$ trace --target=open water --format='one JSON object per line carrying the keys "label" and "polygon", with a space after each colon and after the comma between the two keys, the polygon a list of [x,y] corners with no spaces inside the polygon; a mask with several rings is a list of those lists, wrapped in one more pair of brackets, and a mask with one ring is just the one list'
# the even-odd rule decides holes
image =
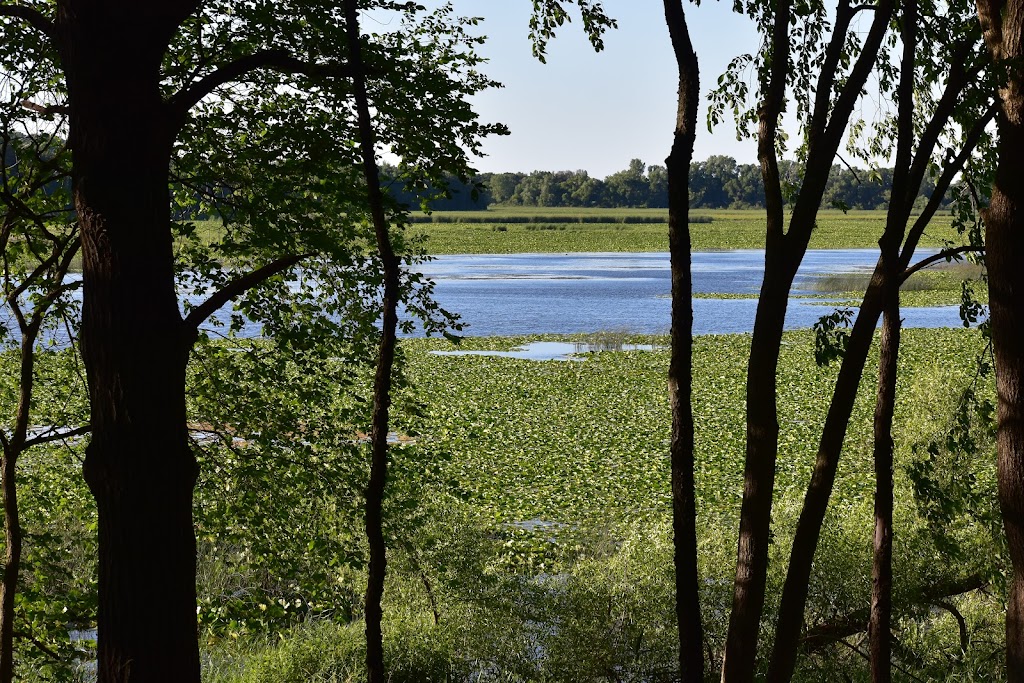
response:
{"label": "open water", "polygon": [[[562,334],[622,329],[637,333],[668,333],[670,325],[670,274],[668,253],[578,253],[572,254],[460,255],[440,256],[420,267],[423,273],[436,281],[435,297],[445,309],[460,314],[467,327],[463,334],[474,336],[504,336],[545,333]],[[762,283],[764,250],[709,251],[691,255],[694,293],[756,296]],[[694,298],[694,334],[748,333],[752,329],[757,303],[756,298]],[[794,284],[794,294],[822,294],[810,286],[815,278],[828,274],[871,271],[879,254],[876,249],[809,250]],[[904,308],[901,312],[907,327],[949,327],[962,325],[957,305],[925,308]],[[785,323],[787,329],[807,328],[834,309],[815,300],[792,298]],[[921,259],[935,251],[922,251]]]}
{"label": "open water", "polygon": [[[670,326],[670,274],[668,253],[578,253],[570,254],[446,255],[420,265],[421,271],[436,282],[435,296],[443,308],[460,315],[467,328],[461,334],[473,336],[506,336],[549,333],[564,334],[619,330],[635,333],[666,334]],[[709,251],[692,254],[693,287],[696,294],[746,296],[751,298],[694,298],[694,334],[744,333],[752,329],[763,272],[764,250]],[[823,294],[811,285],[821,275],[870,271],[877,258],[877,249],[809,250],[797,277],[786,320],[786,329],[808,328],[835,307],[800,295]],[[958,306],[903,308],[901,312],[907,327],[956,327],[961,325]],[[249,323],[242,331],[243,336],[258,336],[261,332],[259,325]],[[16,340],[15,325],[0,314],[0,322],[12,333],[7,341]],[[232,311],[229,304],[216,314],[225,321]],[[52,341],[65,343],[63,331],[57,330]],[[195,304],[203,297],[185,296]],[[935,252],[924,251],[921,258]]]}

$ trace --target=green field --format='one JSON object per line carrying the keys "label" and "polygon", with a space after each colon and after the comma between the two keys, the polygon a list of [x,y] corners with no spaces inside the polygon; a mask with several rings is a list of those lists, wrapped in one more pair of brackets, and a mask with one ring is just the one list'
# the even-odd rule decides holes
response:
{"label": "green field", "polygon": [[[517,253],[667,251],[667,209],[604,209],[501,207],[481,211],[459,212],[435,212],[429,215],[416,214],[410,232],[425,234],[427,251],[436,254],[467,253]],[[762,210],[695,210],[691,215],[691,223],[693,250],[760,249],[764,247],[765,218]],[[885,224],[885,211],[851,211],[847,214],[834,210],[822,210],[810,244],[810,248],[870,248],[876,246]],[[920,246],[942,246],[944,239],[956,239],[949,215],[936,216]]]}

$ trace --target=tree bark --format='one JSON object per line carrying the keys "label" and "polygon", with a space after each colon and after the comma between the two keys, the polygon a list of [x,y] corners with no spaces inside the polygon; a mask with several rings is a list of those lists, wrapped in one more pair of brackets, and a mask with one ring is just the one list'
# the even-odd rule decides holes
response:
{"label": "tree bark", "polygon": [[1024,76],[1020,64],[1024,51],[1024,3],[1019,0],[978,0],[977,7],[986,43],[997,69],[1006,70],[999,93],[997,169],[989,207],[983,211],[986,240],[986,263],[989,276],[990,321],[996,373],[997,401],[997,422],[998,492],[1012,570],[1007,599],[1006,630],[1006,676],[1010,683],[1024,682],[1024,294],[1024,185]]}
{"label": "tree bark", "polygon": [[870,666],[873,683],[890,683],[892,676],[892,640],[891,633],[893,576],[892,570],[893,518],[893,483],[894,445],[892,430],[895,409],[901,322],[899,293],[901,266],[900,251],[911,207],[918,188],[911,185],[915,79],[915,61],[917,33],[917,0],[905,0],[901,25],[903,52],[900,81],[898,86],[897,153],[886,228],[879,242],[881,253],[880,264],[883,275],[884,316],[880,344],[879,376],[873,426],[876,485],[874,504],[874,527],[871,606],[869,626]]}
{"label": "tree bark", "polygon": [[765,603],[774,479],[778,452],[777,367],[790,289],[809,242],[831,164],[861,89],[873,66],[893,10],[893,0],[881,0],[874,11],[874,17],[860,53],[834,102],[830,99],[833,87],[840,74],[839,67],[849,24],[856,11],[847,0],[839,0],[833,32],[821,64],[812,116],[807,125],[807,157],[800,191],[786,231],[782,209],[782,194],[776,154],[776,136],[779,117],[783,108],[789,65],[790,2],[777,2],[770,51],[771,65],[763,103],[759,111],[758,152],[766,191],[767,221],[765,272],[754,323],[748,368],[746,396],[747,430],[743,500],[741,508],[734,595],[722,673],[722,683],[750,683],[756,670],[760,621]]}
{"label": "tree bark", "polygon": [[361,153],[377,250],[383,272],[382,326],[374,383],[371,440],[372,451],[370,477],[366,489],[365,526],[370,552],[364,608],[367,646],[366,664],[368,683],[383,683],[387,680],[383,650],[382,625],[382,602],[387,560],[382,521],[388,462],[389,413],[398,321],[397,310],[400,293],[400,262],[393,250],[380,185],[379,170],[375,156],[375,139],[366,82],[366,72],[361,54],[357,4],[355,0],[345,0],[344,4],[349,56],[360,138]]}
{"label": "tree bark", "polygon": [[772,36],[770,81],[759,111],[758,154],[766,197],[766,242],[765,273],[756,312],[747,373],[746,394],[746,445],[743,495],[737,546],[737,562],[734,593],[721,675],[722,683],[747,683],[753,680],[757,657],[760,620],[764,605],[767,576],[771,510],[779,429],[777,413],[776,379],[778,355],[786,308],[786,297],[780,298],[776,292],[784,285],[782,272],[785,244],[783,202],[775,143],[779,117],[783,108],[789,59],[789,22],[791,7],[789,0],[781,0],[777,4]]}
{"label": "tree bark", "polygon": [[81,346],[90,395],[92,435],[82,470],[97,504],[99,553],[98,674],[99,683],[198,683],[200,678],[195,591],[196,544],[192,520],[192,494],[197,475],[197,462],[188,445],[185,406],[185,373],[192,336],[181,322],[175,289],[168,192],[168,171],[177,122],[169,115],[160,95],[160,69],[164,51],[179,22],[194,8],[193,3],[171,2],[127,10],[118,3],[89,3],[66,0],[58,5],[57,24],[71,111],[69,140],[73,155],[73,191],[83,244],[83,296]]}
{"label": "tree bark", "polygon": [[871,676],[873,683],[888,683],[891,679],[892,562],[893,512],[893,459],[894,447],[892,428],[895,405],[900,328],[898,290],[894,277],[887,293],[888,302],[886,307],[881,338],[878,391],[874,420],[874,466],[876,475],[874,544],[872,574],[872,594],[869,627]]}
{"label": "tree bark", "polygon": [[5,444],[3,458],[0,462],[0,481],[3,491],[5,550],[3,577],[0,586],[0,682],[10,683],[14,676],[13,636],[14,632],[14,611],[20,567],[23,533],[20,523],[17,497],[16,474],[16,464],[17,456],[13,448]]}
{"label": "tree bark", "polygon": [[694,424],[692,409],[692,310],[691,243],[688,224],[689,204],[689,173],[695,139],[699,97],[699,64],[690,40],[683,5],[679,0],[665,0],[664,7],[679,73],[678,105],[673,145],[666,162],[669,198],[669,237],[672,289],[671,357],[669,367],[669,389],[672,420],[672,435],[670,444],[676,603],[676,615],[678,628],[680,680],[684,683],[702,683],[704,674],[703,632],[699,598],[695,489]]}
{"label": "tree bark", "polygon": [[[883,310],[884,301],[883,294],[884,266],[880,258],[861,303],[839,371],[820,440],[814,467],[793,541],[775,633],[775,643],[769,675],[769,681],[789,681],[793,675],[798,651],[810,576],[821,528],[831,495],[847,429],[876,325]],[[900,256],[900,269],[908,268],[918,241],[948,187],[976,145],[988,119],[984,117],[969,134],[958,157],[944,168],[929,203],[908,234]],[[930,155],[932,146],[922,146],[917,153]],[[912,173],[914,179],[909,186],[920,185],[919,176]],[[902,279],[911,271],[903,270]],[[904,209],[909,218],[909,207]]]}

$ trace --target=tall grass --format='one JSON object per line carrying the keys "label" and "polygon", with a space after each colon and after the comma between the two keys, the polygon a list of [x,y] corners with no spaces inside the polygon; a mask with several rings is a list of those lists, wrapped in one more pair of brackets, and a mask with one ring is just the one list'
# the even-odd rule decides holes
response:
{"label": "tall grass", "polygon": [[[987,287],[983,278],[984,270],[983,266],[971,263],[953,263],[939,265],[915,273],[901,285],[901,306],[927,306],[956,304],[960,302],[963,282],[971,283],[977,297],[983,300],[987,299]],[[840,295],[855,299],[866,290],[870,282],[871,274],[865,271],[860,272],[828,274],[815,279],[811,284],[811,289],[817,292]]]}

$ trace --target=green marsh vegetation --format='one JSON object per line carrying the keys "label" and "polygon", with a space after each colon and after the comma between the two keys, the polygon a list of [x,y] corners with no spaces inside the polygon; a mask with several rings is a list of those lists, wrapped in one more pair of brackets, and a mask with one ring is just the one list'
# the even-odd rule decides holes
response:
{"label": "green marsh vegetation", "polygon": [[[441,340],[403,340],[403,387],[396,398],[396,431],[406,438],[394,452],[387,512],[391,567],[385,599],[385,651],[394,680],[570,681],[593,680],[666,680],[675,659],[672,558],[666,449],[670,416],[663,386],[668,350],[583,353],[574,361],[528,361],[482,356],[436,356],[430,350],[507,349],[548,336],[498,339],[468,338],[457,347]],[[359,489],[366,473],[366,445],[359,436],[370,369],[315,356],[282,364],[269,342],[202,341],[190,377],[190,426],[203,466],[195,501],[199,546],[199,613],[206,682],[235,683],[363,680],[364,637],[360,611],[366,556]],[[963,391],[990,402],[993,388],[975,373],[985,340],[973,330],[907,330],[896,426],[899,529],[895,557],[902,579],[896,595],[900,644],[924,680],[998,680],[1003,559],[994,494],[995,468],[986,431],[976,432],[974,457],[956,448],[956,427],[964,418]],[[743,461],[743,386],[749,335],[697,337],[694,359],[702,597],[709,655],[721,648],[725,636]],[[95,605],[95,507],[76,470],[82,441],[43,450],[25,462],[28,527],[34,532],[23,607],[56,643],[68,627],[88,627]],[[871,379],[862,384],[812,583],[808,612],[809,633],[826,632],[862,610],[871,572]],[[780,375],[781,454],[774,517],[777,543],[769,585],[777,596],[787,548],[814,457],[814,444],[836,368],[815,365],[813,333],[795,331],[784,338]],[[797,681],[834,680],[842,671],[857,681],[867,677],[856,634],[844,645],[824,637],[802,657]],[[666,338],[613,333],[557,338],[580,343],[599,341],[665,347]],[[44,376],[75,372],[71,353],[45,356],[39,370]],[[47,670],[74,680],[82,670],[62,668],[40,655],[39,682]],[[240,382],[240,402],[227,407],[220,398],[226,381]],[[987,589],[927,598],[928,590],[958,584]],[[40,405],[62,405],[55,383],[46,382]],[[13,388],[12,356],[5,356],[3,378]],[[269,362],[279,378],[272,387],[261,381]],[[965,620],[964,644],[957,615]],[[948,493],[931,500],[937,486]]]}
{"label": "green marsh vegetation", "polygon": [[[984,268],[979,264],[967,262],[952,262],[939,264],[914,273],[900,287],[900,307],[924,307],[960,304],[963,298],[966,286],[973,297],[986,302],[988,298],[988,287]],[[814,289],[829,293],[820,295],[830,301],[841,301],[845,304],[859,304],[872,274],[865,273],[847,273],[821,276],[813,282]]]}
{"label": "green marsh vegetation", "polygon": [[[664,382],[668,351],[587,353],[577,361],[528,361],[482,356],[435,356],[428,351],[453,348],[441,340],[403,341],[407,384],[396,428],[415,439],[395,452],[389,540],[393,561],[385,602],[385,645],[394,680],[497,680],[504,681],[667,680],[673,667],[675,641],[666,444],[670,432]],[[963,330],[907,330],[900,379],[902,400],[896,415],[898,523],[895,556],[901,579],[896,598],[901,659],[915,661],[914,675],[927,680],[996,680],[999,668],[1001,543],[994,498],[995,470],[987,437],[978,434],[977,458],[947,449],[947,437],[957,422],[963,390],[991,402],[992,387],[976,378],[976,357],[985,350],[980,333]],[[694,365],[702,599],[709,657],[722,647],[728,613],[744,442],[742,398],[748,335],[696,338]],[[227,621],[205,623],[207,680],[220,682],[361,681],[362,630],[357,600],[345,615],[330,607],[309,599],[300,614],[278,618],[275,629]],[[873,388],[869,378],[860,392],[812,583],[807,616],[810,634],[839,628],[863,609],[870,582]],[[769,593],[778,596],[788,544],[814,459],[814,445],[836,368],[816,366],[811,332],[787,333],[781,359],[781,449],[774,515],[776,539]],[[280,532],[278,553],[317,553],[315,539],[328,530],[358,538],[358,511],[327,491],[318,503],[292,509],[293,539]],[[825,636],[802,657],[796,680],[868,679],[855,634],[845,645]],[[338,594],[359,595],[361,544],[357,552],[324,576]],[[459,348],[506,349],[535,338],[476,339]],[[917,495],[940,482],[956,494],[939,506]],[[942,587],[988,585],[988,589],[927,598]],[[248,571],[244,558],[208,575]],[[664,338],[626,337],[625,342],[665,345]],[[272,502],[270,491],[252,491],[252,501]],[[318,515],[319,532],[310,532],[305,520]],[[964,618],[966,638],[962,643],[957,614]]]}
{"label": "green marsh vegetation", "polygon": [[[483,211],[438,211],[428,214],[413,214],[410,234],[424,236],[426,249],[430,254],[667,251],[667,209],[627,208],[495,207]],[[695,251],[733,249],[764,249],[764,211],[759,209],[703,209],[692,212],[690,226]],[[877,248],[877,240],[885,220],[885,211],[852,210],[846,213],[825,209],[819,216],[818,227],[811,240],[811,248]],[[934,220],[921,246],[940,247],[957,236],[950,215],[939,215]],[[220,221],[197,219],[195,234],[203,242],[212,243],[224,236]]]}
{"label": "green marsh vegetation", "polygon": [[[528,207],[496,207],[485,211],[437,212],[419,217],[410,230],[424,233],[428,251],[435,254],[470,253],[667,251],[667,209],[599,209]],[[701,209],[692,211],[690,227],[694,250],[745,249],[764,249],[764,210]],[[826,210],[821,212],[810,244],[810,248],[875,248],[885,221],[885,211],[850,211]],[[935,217],[921,246],[940,247],[957,236],[949,215]],[[537,230],[544,223],[557,229]]]}

